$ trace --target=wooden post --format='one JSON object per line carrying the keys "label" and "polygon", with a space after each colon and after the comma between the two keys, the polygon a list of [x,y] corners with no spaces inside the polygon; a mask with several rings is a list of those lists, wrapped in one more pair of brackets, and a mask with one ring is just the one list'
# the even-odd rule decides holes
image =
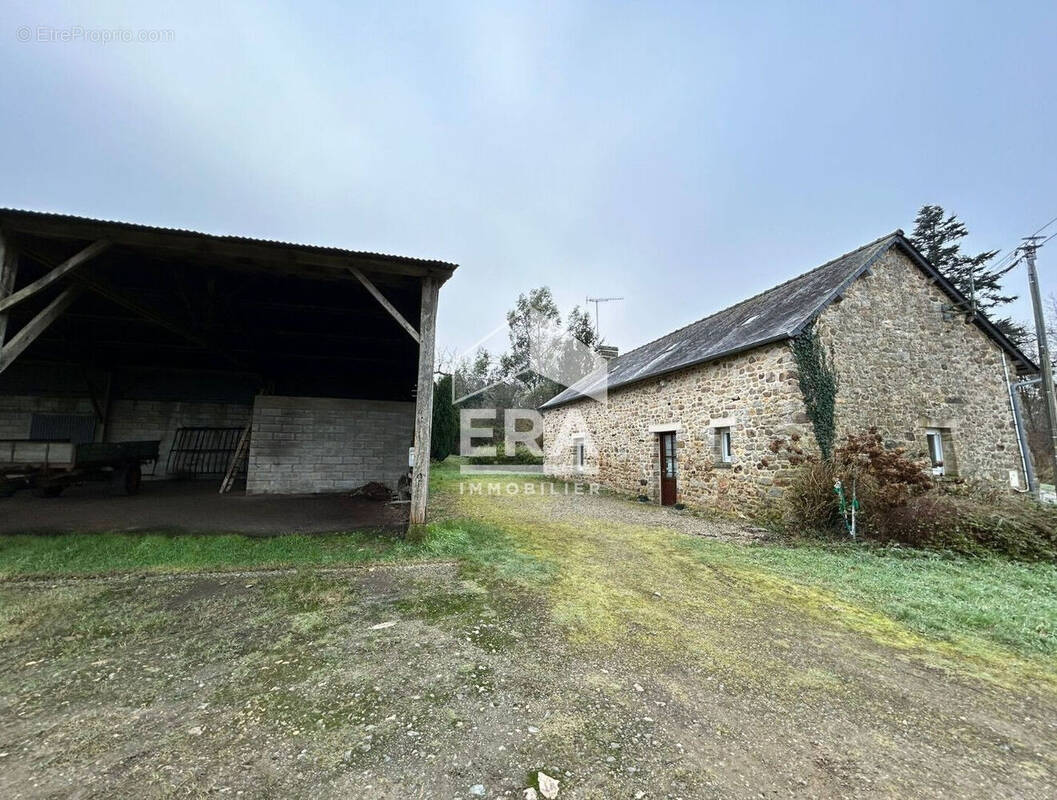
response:
{"label": "wooden post", "polygon": [[436,315],[440,284],[434,277],[422,277],[419,337],[419,350],[414,447],[414,467],[411,492],[410,525],[425,524],[429,489],[429,472],[434,378]]}
{"label": "wooden post", "polygon": [[[14,293],[14,287],[17,276],[18,266],[18,255],[9,239],[0,230],[0,302]],[[0,347],[4,345],[8,318],[8,312],[0,312]]]}
{"label": "wooden post", "polygon": [[114,372],[111,370],[106,373],[106,384],[102,407],[102,416],[99,426],[97,426],[97,441],[106,443],[111,412],[114,377]]}

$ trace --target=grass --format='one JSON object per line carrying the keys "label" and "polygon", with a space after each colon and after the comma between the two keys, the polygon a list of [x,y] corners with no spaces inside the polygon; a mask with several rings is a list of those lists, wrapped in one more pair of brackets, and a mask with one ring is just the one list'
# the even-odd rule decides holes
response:
{"label": "grass", "polygon": [[1057,619],[1057,570],[1052,565],[941,558],[922,552],[889,553],[859,546],[837,547],[742,544],[685,537],[662,529],[588,520],[576,525],[534,525],[510,519],[501,524],[528,551],[545,563],[556,565],[557,576],[548,591],[556,620],[580,642],[625,642],[645,654],[666,651],[674,658],[694,658],[708,668],[746,679],[798,687],[821,676],[793,670],[772,657],[771,641],[760,640],[761,628],[769,628],[768,638],[778,643],[800,636],[818,636],[834,626],[862,634],[883,646],[913,655],[936,667],[962,672],[1005,686],[1042,682],[1057,690],[1055,623]]}
{"label": "grass", "polygon": [[1057,566],[1045,563],[1024,563],[997,558],[946,557],[919,550],[880,548],[852,544],[831,546],[817,545],[745,547],[689,540],[685,543],[705,563],[718,563],[745,570],[765,570],[784,579],[826,590],[843,600],[878,611],[915,632],[953,643],[974,638],[1007,647],[1021,655],[1057,656]]}
{"label": "grass", "polygon": [[75,533],[51,535],[14,534],[0,535],[0,577],[98,575],[137,573],[216,571],[250,569],[353,566],[372,563],[417,562],[440,560],[460,560],[470,567],[486,565],[502,577],[544,576],[547,570],[538,562],[515,548],[509,536],[494,525],[466,519],[431,523],[424,541],[402,539],[390,532],[361,531],[328,535],[299,535],[261,537],[233,534],[139,533]]}
{"label": "grass", "polygon": [[[544,591],[556,623],[581,642],[639,639],[646,648],[687,649],[739,670],[754,666],[754,650],[731,647],[731,631],[770,614],[778,624],[790,612],[853,629],[891,647],[930,651],[946,665],[965,659],[985,674],[1022,673],[1057,684],[1057,566],[990,559],[943,557],[928,552],[857,545],[785,544],[746,545],[687,537],[665,529],[586,517],[576,521],[548,519],[546,497],[495,498],[460,494],[457,464],[433,468],[432,481],[437,518],[418,542],[383,533],[355,532],[326,536],[249,537],[219,534],[81,534],[0,537],[0,576],[213,570],[274,567],[335,566],[401,561],[458,560],[468,575],[493,578]],[[686,625],[686,619],[707,621],[701,625]]]}
{"label": "grass", "polygon": [[431,526],[426,542],[413,543],[389,533],[357,532],[328,535],[294,535],[271,537],[253,537],[234,534],[165,534],[104,533],[45,535],[0,535],[0,576],[51,575],[87,575],[129,572],[200,571],[311,566],[342,566],[381,562],[473,558],[501,547],[501,538],[483,526],[439,524]]}

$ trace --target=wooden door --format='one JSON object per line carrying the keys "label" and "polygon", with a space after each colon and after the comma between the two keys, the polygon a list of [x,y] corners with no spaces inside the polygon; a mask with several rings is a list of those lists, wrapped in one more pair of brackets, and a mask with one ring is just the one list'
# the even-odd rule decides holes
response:
{"label": "wooden door", "polygon": [[660,435],[661,481],[661,505],[674,505],[677,500],[677,473],[676,432],[664,432]]}

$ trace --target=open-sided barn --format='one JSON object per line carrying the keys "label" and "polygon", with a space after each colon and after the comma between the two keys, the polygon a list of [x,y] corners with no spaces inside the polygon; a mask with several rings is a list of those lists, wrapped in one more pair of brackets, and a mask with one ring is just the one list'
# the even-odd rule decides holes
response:
{"label": "open-sided barn", "polygon": [[456,265],[438,261],[203,233],[29,211],[0,209],[0,437],[14,454],[14,442],[67,440],[76,445],[159,441],[156,475],[211,477],[217,485],[233,463],[242,462],[248,494],[337,492],[379,481],[394,490],[408,470],[409,448],[415,447],[409,519],[421,523],[425,516],[438,292]]}

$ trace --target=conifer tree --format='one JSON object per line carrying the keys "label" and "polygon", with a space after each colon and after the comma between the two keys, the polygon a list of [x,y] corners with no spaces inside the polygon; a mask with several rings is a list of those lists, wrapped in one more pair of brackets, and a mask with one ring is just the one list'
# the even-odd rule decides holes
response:
{"label": "conifer tree", "polygon": [[[954,214],[948,214],[940,205],[924,204],[915,219],[914,231],[909,238],[916,248],[967,298],[975,303],[975,310],[990,318],[993,312],[1016,299],[1016,295],[1007,294],[1003,291],[1002,278],[1014,267],[1014,262],[996,269],[989,264],[1000,251],[992,250],[968,256],[961,251],[961,241],[969,234],[965,224]],[[1007,317],[990,320],[1018,346],[1029,340],[1030,334],[1024,326]]]}

